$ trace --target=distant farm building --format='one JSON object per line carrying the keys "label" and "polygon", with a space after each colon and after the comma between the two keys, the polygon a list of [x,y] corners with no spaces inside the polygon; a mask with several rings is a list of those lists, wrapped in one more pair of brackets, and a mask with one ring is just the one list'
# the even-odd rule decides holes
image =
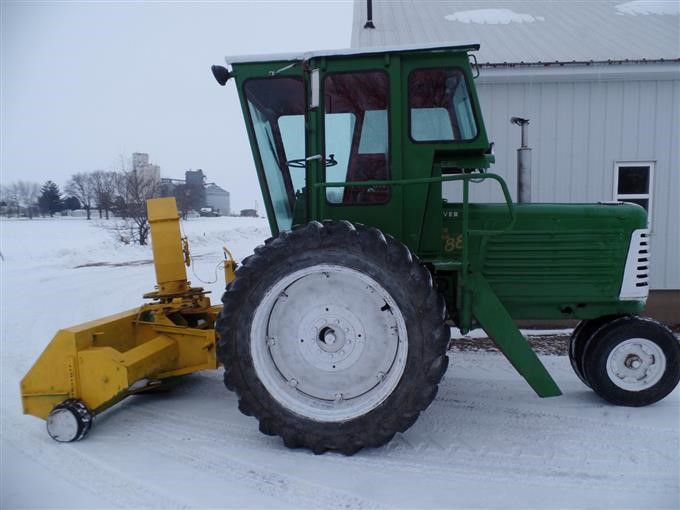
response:
{"label": "distant farm building", "polygon": [[161,183],[160,172],[160,166],[151,164],[149,162],[149,153],[132,153],[132,170],[140,175],[143,180],[153,183]]}
{"label": "distant farm building", "polygon": [[202,169],[185,171],[185,180],[178,179],[164,178],[161,179],[161,191],[163,196],[176,196],[180,209],[192,209],[198,212],[204,209],[216,213],[220,216],[226,216],[230,214],[230,193],[214,183],[205,183],[206,176]]}
{"label": "distant farm building", "polygon": [[205,188],[206,206],[212,208],[212,210],[217,212],[222,216],[226,216],[230,214],[230,193],[214,183],[208,183]]}
{"label": "distant farm building", "polygon": [[244,209],[240,211],[240,216],[245,217],[258,217],[258,212],[254,209]]}

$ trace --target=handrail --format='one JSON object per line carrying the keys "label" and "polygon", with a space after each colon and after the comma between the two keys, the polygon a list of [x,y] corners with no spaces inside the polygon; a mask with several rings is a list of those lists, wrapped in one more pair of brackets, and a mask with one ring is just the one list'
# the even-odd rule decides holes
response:
{"label": "handrail", "polygon": [[[466,189],[469,182],[490,179],[497,181],[501,187],[508,210],[510,218],[510,222],[504,229],[496,230],[469,230],[469,233],[477,235],[494,235],[503,233],[512,229],[515,223],[516,218],[513,203],[506,184],[503,178],[496,174],[490,173],[483,173],[479,174],[458,174],[433,177],[387,180],[354,181],[348,182],[339,181],[335,182],[316,183],[312,185],[316,188],[355,187],[384,186],[405,186],[415,184],[424,184],[440,182],[457,181],[464,181]],[[464,215],[467,215],[467,195],[464,198]]]}

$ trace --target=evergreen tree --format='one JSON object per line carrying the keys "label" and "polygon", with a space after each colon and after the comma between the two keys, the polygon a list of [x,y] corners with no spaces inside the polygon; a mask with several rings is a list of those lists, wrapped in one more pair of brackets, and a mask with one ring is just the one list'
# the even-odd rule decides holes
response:
{"label": "evergreen tree", "polygon": [[41,194],[38,200],[39,206],[43,214],[48,212],[50,216],[53,217],[55,213],[61,211],[63,208],[61,193],[58,185],[50,180],[49,180],[41,187]]}
{"label": "evergreen tree", "polygon": [[81,208],[81,204],[79,200],[74,196],[70,196],[63,201],[63,205],[64,209],[71,210],[77,210]]}

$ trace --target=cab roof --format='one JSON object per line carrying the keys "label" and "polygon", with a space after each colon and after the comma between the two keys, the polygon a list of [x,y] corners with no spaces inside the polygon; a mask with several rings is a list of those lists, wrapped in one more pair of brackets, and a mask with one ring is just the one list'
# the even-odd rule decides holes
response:
{"label": "cab roof", "polygon": [[444,43],[431,43],[427,44],[416,44],[392,46],[357,48],[351,48],[332,50],[323,50],[307,52],[250,55],[226,56],[225,60],[228,65],[234,64],[264,62],[285,61],[303,61],[318,57],[347,56],[352,56],[372,54],[393,53],[402,53],[418,51],[430,51],[434,52],[453,51],[465,52],[470,51],[477,51],[481,46],[477,43],[462,43],[458,44]]}

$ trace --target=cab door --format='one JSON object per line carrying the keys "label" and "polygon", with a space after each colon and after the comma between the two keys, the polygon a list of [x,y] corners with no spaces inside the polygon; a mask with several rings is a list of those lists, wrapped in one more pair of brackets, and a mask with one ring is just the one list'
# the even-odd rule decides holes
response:
{"label": "cab door", "polygon": [[318,181],[325,184],[373,181],[370,186],[335,186],[319,187],[315,193],[316,219],[335,219],[368,224],[400,238],[402,237],[401,188],[380,182],[401,178],[400,158],[394,156],[393,130],[389,127],[393,119],[392,105],[398,80],[392,80],[390,66],[385,57],[363,56],[334,59],[323,59],[315,63],[319,68],[319,105],[309,114],[315,118],[310,124],[316,131],[309,136],[314,139],[308,148],[310,153],[320,154],[314,165],[318,170]]}

